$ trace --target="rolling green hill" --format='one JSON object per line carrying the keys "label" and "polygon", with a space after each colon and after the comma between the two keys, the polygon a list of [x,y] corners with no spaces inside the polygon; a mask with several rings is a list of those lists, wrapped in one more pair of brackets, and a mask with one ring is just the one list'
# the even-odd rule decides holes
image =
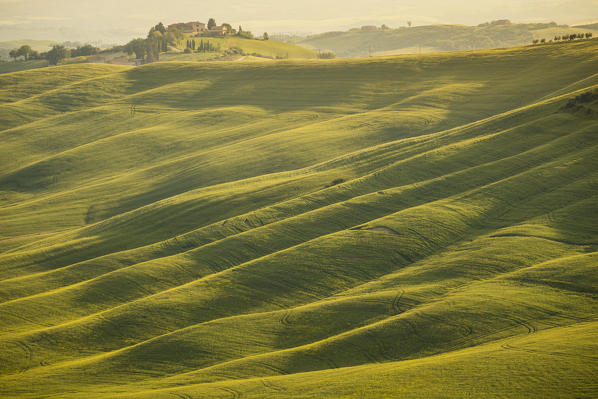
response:
{"label": "rolling green hill", "polygon": [[[189,37],[179,42],[179,48],[180,52],[170,52],[160,55],[160,61],[196,61],[219,60],[224,57],[230,59],[237,59],[243,55],[256,57],[278,59],[292,59],[296,58],[307,59],[317,58],[317,53],[312,50],[294,44],[271,40],[263,40],[247,39],[233,36],[219,37]],[[186,46],[186,40],[195,40],[198,49],[201,41],[208,42],[220,50],[216,52],[200,53],[184,53],[183,51]],[[231,53],[234,48],[237,52],[227,57],[227,53]]]}
{"label": "rolling green hill", "polygon": [[19,60],[15,62],[13,61],[7,62],[9,61],[0,61],[0,74],[5,73],[15,72],[27,70],[31,69],[42,68],[48,66],[49,64],[47,60],[29,60],[27,61],[23,60]]}
{"label": "rolling green hill", "polygon": [[0,74],[5,73],[21,71],[31,69],[40,68],[48,66],[48,60],[30,60],[28,61],[20,60],[16,62],[11,61],[9,62],[6,60],[12,60],[9,56],[9,52],[14,49],[21,47],[23,45],[27,45],[31,46],[33,50],[40,52],[48,51],[55,42],[48,40],[32,40],[27,39],[21,40],[4,41],[0,42]]}
{"label": "rolling green hill", "polygon": [[588,27],[576,27],[560,26],[555,23],[548,24],[515,24],[507,25],[485,24],[478,26],[452,25],[434,25],[382,30],[368,30],[354,29],[344,32],[331,32],[310,36],[297,42],[299,44],[308,48],[334,52],[339,57],[361,57],[372,55],[412,54],[445,51],[486,49],[530,44],[533,39],[543,39],[550,40],[556,36],[560,36],[565,34],[593,32],[594,36],[598,36],[598,30]]}
{"label": "rolling green hill", "polygon": [[574,28],[587,29],[594,30],[598,30],[598,22],[594,22],[589,24],[579,25],[574,26]]}
{"label": "rolling green hill", "polygon": [[94,64],[67,65],[0,75],[0,396],[7,398],[325,398],[597,397],[598,393],[598,65],[598,40],[484,51],[346,60],[313,60],[242,63],[160,62],[137,68]]}

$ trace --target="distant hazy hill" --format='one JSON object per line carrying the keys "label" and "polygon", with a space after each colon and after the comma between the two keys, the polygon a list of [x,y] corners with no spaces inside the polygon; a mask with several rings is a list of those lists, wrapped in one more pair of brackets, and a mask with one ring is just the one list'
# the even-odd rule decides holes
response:
{"label": "distant hazy hill", "polygon": [[518,24],[502,25],[489,23],[476,26],[454,25],[433,25],[408,28],[368,30],[354,29],[344,32],[330,32],[311,36],[297,43],[313,49],[334,51],[338,57],[358,57],[372,55],[385,55],[426,52],[483,49],[512,46],[530,43],[535,38],[543,38],[550,39],[557,35],[568,33],[578,33],[596,30],[594,33],[598,32],[598,28],[594,25],[582,27],[575,27],[559,26],[555,23],[533,24]]}
{"label": "distant hazy hill", "polygon": [[573,26],[576,28],[589,29],[594,30],[598,30],[598,22],[595,22],[595,23],[580,25]]}
{"label": "distant hazy hill", "polygon": [[17,48],[23,45],[27,45],[31,46],[33,50],[41,52],[49,50],[51,46],[55,43],[55,41],[47,40],[36,40],[24,39],[22,40],[18,40],[4,41],[0,42],[0,59],[5,60],[9,59],[9,51],[13,49]]}

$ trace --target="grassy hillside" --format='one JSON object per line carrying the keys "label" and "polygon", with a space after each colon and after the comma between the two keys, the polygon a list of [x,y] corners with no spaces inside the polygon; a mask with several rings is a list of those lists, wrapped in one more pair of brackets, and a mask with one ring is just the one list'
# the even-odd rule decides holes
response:
{"label": "grassy hillside", "polygon": [[581,25],[577,25],[573,27],[575,28],[587,29],[594,30],[598,30],[598,22],[595,22],[595,23]]}
{"label": "grassy hillside", "polygon": [[311,36],[298,42],[302,46],[313,49],[333,51],[338,57],[362,57],[370,55],[384,55],[464,50],[486,49],[530,44],[534,38],[540,39],[544,38],[548,41],[558,35],[577,33],[593,32],[596,37],[598,30],[590,28],[558,26],[553,24],[515,24],[503,26],[490,24],[477,26],[453,25],[433,25],[408,28],[404,27],[390,30],[364,31],[356,29],[345,32],[331,32]]}
{"label": "grassy hillside", "polygon": [[0,396],[8,398],[198,398],[529,397],[594,397],[598,395],[598,219],[598,40],[487,51],[349,60],[231,63],[161,62],[137,68],[90,64],[68,65],[0,75],[0,345]]}
{"label": "grassy hillside", "polygon": [[9,52],[14,49],[21,47],[23,45],[29,45],[34,50],[40,52],[48,51],[54,43],[54,42],[47,40],[30,40],[26,39],[24,40],[20,40],[4,41],[0,42],[0,74],[20,71],[45,67],[48,66],[47,60],[32,60],[28,61],[20,60],[14,63],[9,56]]}
{"label": "grassy hillside", "polygon": [[0,74],[5,73],[15,72],[27,70],[31,69],[42,68],[48,66],[49,64],[47,60],[29,60],[27,61],[21,60],[15,62],[13,61],[7,62],[9,61],[0,61]]}
{"label": "grassy hillside", "polygon": [[[171,52],[160,55],[160,61],[195,61],[218,60],[226,56],[226,52],[236,48],[241,50],[241,53],[229,58],[237,59],[243,55],[247,55],[256,57],[279,59],[295,58],[310,59],[317,58],[317,53],[312,50],[293,44],[270,40],[254,40],[230,36],[225,37],[190,37],[180,42],[179,45],[181,52],[177,53]],[[181,51],[185,49],[187,39],[196,41],[196,46],[199,47],[200,41],[209,42],[215,47],[219,48],[219,51],[207,53],[194,53],[186,54]]]}

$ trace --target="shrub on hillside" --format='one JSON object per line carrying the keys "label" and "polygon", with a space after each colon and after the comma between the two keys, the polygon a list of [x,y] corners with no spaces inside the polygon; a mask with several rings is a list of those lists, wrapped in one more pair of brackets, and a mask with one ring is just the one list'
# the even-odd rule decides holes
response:
{"label": "shrub on hillside", "polygon": [[238,37],[248,39],[254,39],[254,38],[253,34],[249,31],[239,31],[237,34]]}
{"label": "shrub on hillside", "polygon": [[146,40],[139,38],[132,40],[128,43],[125,45],[124,49],[130,56],[134,53],[136,58],[138,59],[142,59],[144,58],[146,53],[146,48],[145,41]]}
{"label": "shrub on hillside", "polygon": [[242,56],[246,55],[241,47],[233,46],[224,51],[224,54],[227,55],[242,55]]}
{"label": "shrub on hillside", "polygon": [[71,53],[70,49],[69,49],[64,46],[60,45],[54,45],[50,51],[46,53],[46,57],[51,65],[57,65],[61,61],[66,58],[70,57]]}
{"label": "shrub on hillside", "polygon": [[29,45],[24,45],[20,47],[21,48],[11,50],[8,55],[16,61],[18,57],[23,57],[25,61],[31,60],[34,59],[39,59],[40,57],[38,53],[39,52],[34,51]]}
{"label": "shrub on hillside", "polygon": [[328,185],[325,187],[331,187],[345,182],[345,179],[341,178],[336,178],[338,179],[335,179]]}
{"label": "shrub on hillside", "polygon": [[333,52],[329,51],[327,52],[319,52],[318,54],[318,58],[321,59],[332,59],[336,58],[336,56]]}
{"label": "shrub on hillside", "polygon": [[87,45],[80,46],[75,49],[71,50],[71,57],[86,56],[94,55],[99,53],[100,49],[89,44],[85,44]]}
{"label": "shrub on hillside", "polygon": [[593,91],[588,91],[570,99],[561,109],[566,111],[575,112],[585,109],[586,113],[591,114],[593,110],[583,105],[594,102],[598,100],[598,90]]}

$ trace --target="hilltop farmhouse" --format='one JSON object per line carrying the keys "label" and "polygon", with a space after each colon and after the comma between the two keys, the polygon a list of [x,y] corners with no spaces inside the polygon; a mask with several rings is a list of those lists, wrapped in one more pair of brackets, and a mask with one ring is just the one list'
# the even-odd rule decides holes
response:
{"label": "hilltop farmhouse", "polygon": [[207,31],[207,29],[206,24],[199,22],[189,22],[185,23],[177,23],[169,25],[168,24],[168,29],[182,29],[184,33],[191,34],[197,34],[201,32]]}
{"label": "hilltop farmhouse", "polygon": [[214,36],[225,36],[228,32],[227,27],[223,25],[215,26],[211,29],[207,28],[206,24],[200,22],[194,21],[195,22],[177,23],[168,25],[168,29],[180,29],[186,34],[191,34],[195,35],[203,33],[208,33]]}
{"label": "hilltop farmhouse", "polygon": [[228,33],[227,31],[227,27],[223,25],[219,25],[221,26],[215,26],[213,29],[209,30],[209,32],[219,36],[224,36]]}

